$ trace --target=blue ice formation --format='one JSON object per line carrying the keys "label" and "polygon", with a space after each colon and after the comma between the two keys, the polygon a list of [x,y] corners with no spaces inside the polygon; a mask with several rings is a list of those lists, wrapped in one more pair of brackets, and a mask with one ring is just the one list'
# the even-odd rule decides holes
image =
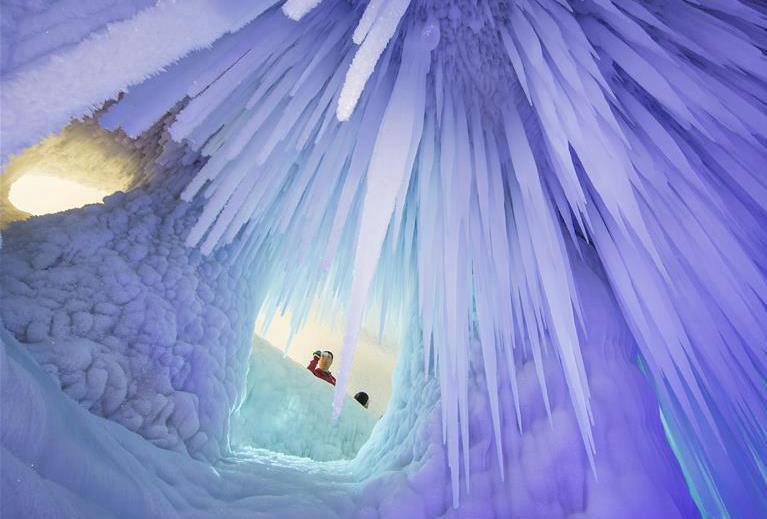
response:
{"label": "blue ice formation", "polygon": [[[103,205],[16,223],[4,234],[1,316],[9,332],[3,366],[19,383],[3,383],[3,399],[19,422],[3,426],[4,495],[24,466],[47,455],[47,442],[19,442],[24,427],[63,399],[46,384],[27,408],[19,406],[18,392],[43,385],[40,367],[91,415],[69,405],[55,412],[97,437],[106,417],[152,442],[129,438],[109,424],[108,445],[143,460],[165,447],[157,466],[140,485],[154,485],[151,499],[115,508],[89,486],[90,472],[74,483],[64,478],[67,453],[16,480],[28,485],[5,506],[17,513],[38,493],[48,491],[76,517],[104,511],[115,516],[247,516],[248,512],[303,518],[309,508],[321,517],[761,517],[767,514],[767,181],[767,7],[758,0],[511,0],[507,1],[347,0],[192,0],[126,8],[112,18],[82,16],[76,32],[88,38],[40,36],[39,50],[2,68],[3,158],[122,94],[96,115],[104,129],[125,132],[127,145],[150,159],[131,193],[111,196]],[[364,312],[374,305],[402,328],[402,349],[389,410],[354,459],[313,464],[291,457],[238,458],[230,444],[231,414],[242,399],[254,316],[291,308],[299,327],[315,300],[346,313],[346,330],[333,412],[343,416],[346,385]],[[18,10],[11,23],[43,28],[37,17],[57,20],[55,6],[40,3],[40,12]],[[86,466],[103,467],[96,454],[79,445],[72,453]],[[3,41],[3,49],[25,49],[19,30]],[[44,420],[46,434],[69,437],[73,431]],[[212,467],[222,475],[215,482],[200,475]],[[204,498],[188,490],[191,484],[208,490]],[[60,33],[73,35],[61,14]],[[110,0],[94,0],[86,5],[108,7]],[[166,474],[177,465],[169,490]]]}

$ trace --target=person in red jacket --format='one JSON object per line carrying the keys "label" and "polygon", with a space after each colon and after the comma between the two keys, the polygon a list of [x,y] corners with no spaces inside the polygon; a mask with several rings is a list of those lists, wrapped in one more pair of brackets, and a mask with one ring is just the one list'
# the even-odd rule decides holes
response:
{"label": "person in red jacket", "polygon": [[330,367],[333,361],[333,353],[329,351],[318,351],[313,352],[313,358],[306,368],[313,373],[317,377],[333,385],[336,385],[336,380],[329,370]]}

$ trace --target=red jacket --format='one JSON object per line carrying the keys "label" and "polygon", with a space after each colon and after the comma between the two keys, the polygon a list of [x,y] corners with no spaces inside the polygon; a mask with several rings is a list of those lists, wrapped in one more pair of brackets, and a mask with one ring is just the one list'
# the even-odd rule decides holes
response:
{"label": "red jacket", "polygon": [[324,371],[316,367],[318,363],[319,358],[314,357],[306,368],[310,371],[318,378],[322,379],[331,384],[335,386],[336,380],[334,376],[329,372]]}

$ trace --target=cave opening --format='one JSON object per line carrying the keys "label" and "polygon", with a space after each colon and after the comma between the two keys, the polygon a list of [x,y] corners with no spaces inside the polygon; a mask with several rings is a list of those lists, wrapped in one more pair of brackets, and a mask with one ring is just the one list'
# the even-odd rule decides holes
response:
{"label": "cave opening", "polygon": [[17,180],[10,186],[8,200],[17,209],[35,216],[54,213],[94,203],[99,203],[109,192],[89,187],[79,183],[61,179],[41,172],[28,174]]}
{"label": "cave opening", "polygon": [[[316,350],[333,352],[334,362],[328,369],[331,374],[341,365],[343,338],[343,314],[323,312],[316,303],[303,318],[298,318],[292,311],[277,312],[270,318],[262,314],[257,320],[242,399],[231,416],[230,444],[235,451],[249,451],[261,449],[323,461],[354,458],[386,411],[392,392],[392,377],[398,353],[401,332],[397,323],[380,324],[380,313],[370,312],[362,331],[349,378],[343,410],[336,419],[332,415],[333,385],[316,377],[307,368]],[[367,398],[357,397],[362,392]],[[365,407],[357,398],[365,402]]]}
{"label": "cave opening", "polygon": [[0,228],[10,222],[82,207],[86,205],[102,202],[103,198],[113,193],[128,189],[139,175],[144,159],[132,148],[128,139],[118,134],[101,129],[94,118],[87,118],[82,121],[73,121],[58,133],[48,136],[36,144],[23,149],[4,164],[0,186],[0,203],[3,209],[0,219]]}

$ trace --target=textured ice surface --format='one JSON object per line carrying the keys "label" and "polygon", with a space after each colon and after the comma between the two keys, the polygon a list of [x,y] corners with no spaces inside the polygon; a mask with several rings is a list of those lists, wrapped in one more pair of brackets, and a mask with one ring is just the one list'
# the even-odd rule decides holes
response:
{"label": "textured ice surface", "polygon": [[[40,365],[56,379],[67,394],[92,412],[112,419],[164,447],[185,450],[194,455],[215,458],[225,438],[229,411],[240,394],[250,346],[246,333],[252,329],[253,300],[247,272],[230,268],[226,251],[209,258],[188,251],[183,244],[184,229],[196,220],[193,206],[176,206],[177,188],[167,181],[150,194],[145,188],[111,195],[101,204],[13,224],[4,234],[1,280],[3,291],[0,308],[5,326],[26,343]],[[183,152],[172,160],[183,160]]]}
{"label": "textured ice surface", "polygon": [[33,2],[12,0],[3,1],[2,31],[0,35],[0,72],[6,74],[18,67],[27,66],[53,52],[58,52],[67,47],[78,43],[85,37],[109,24],[131,17],[140,10],[153,4],[155,0],[39,0]]}

